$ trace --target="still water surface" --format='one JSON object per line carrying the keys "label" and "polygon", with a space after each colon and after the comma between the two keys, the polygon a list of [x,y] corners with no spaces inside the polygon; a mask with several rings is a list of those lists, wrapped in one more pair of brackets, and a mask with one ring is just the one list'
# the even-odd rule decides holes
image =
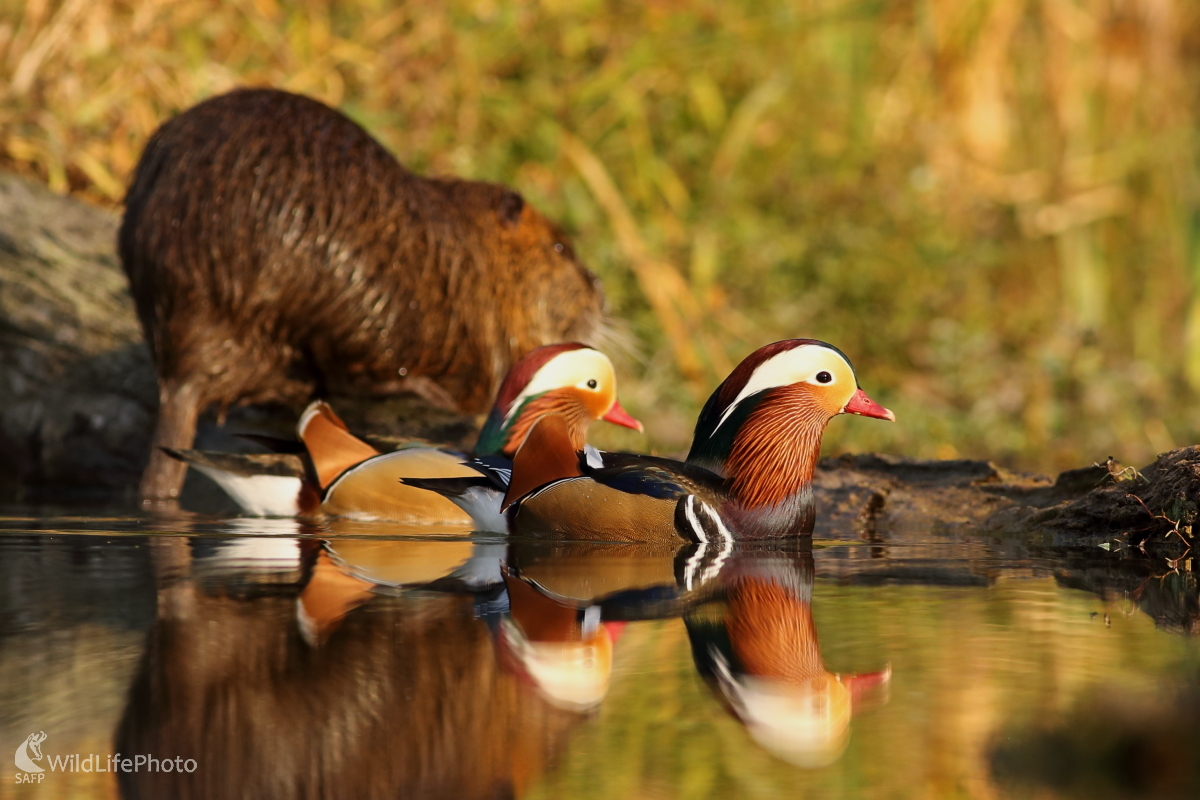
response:
{"label": "still water surface", "polygon": [[[224,797],[820,798],[1200,797],[1200,650],[1189,634],[1198,612],[1192,563],[1104,550],[912,532],[883,541],[820,541],[811,547],[724,548],[549,544],[373,525],[304,526],[288,521],[178,517],[71,516],[17,510],[0,517],[0,798]],[[41,759],[33,760],[25,739],[42,732]],[[138,771],[108,771],[118,753]],[[42,775],[17,768],[23,752]]]}

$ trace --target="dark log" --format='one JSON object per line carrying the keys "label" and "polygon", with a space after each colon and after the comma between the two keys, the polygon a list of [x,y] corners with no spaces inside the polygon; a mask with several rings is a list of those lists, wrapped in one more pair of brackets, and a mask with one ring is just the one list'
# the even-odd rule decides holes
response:
{"label": "dark log", "polygon": [[109,494],[123,490],[142,468],[153,422],[156,387],[153,373],[125,281],[114,252],[117,215],[54,194],[41,186],[10,175],[0,175],[0,450],[0,497],[10,500],[29,497],[31,488],[60,487],[79,493]]}

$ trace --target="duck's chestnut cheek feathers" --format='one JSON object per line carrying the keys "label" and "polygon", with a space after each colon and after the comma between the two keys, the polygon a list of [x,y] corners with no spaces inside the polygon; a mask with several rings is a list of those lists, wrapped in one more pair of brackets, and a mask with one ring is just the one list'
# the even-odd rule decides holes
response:
{"label": "duck's chestnut cheek feathers", "polygon": [[858,388],[839,413],[847,413],[882,419],[895,422],[895,416],[893,412],[879,405],[869,398],[861,388]]}

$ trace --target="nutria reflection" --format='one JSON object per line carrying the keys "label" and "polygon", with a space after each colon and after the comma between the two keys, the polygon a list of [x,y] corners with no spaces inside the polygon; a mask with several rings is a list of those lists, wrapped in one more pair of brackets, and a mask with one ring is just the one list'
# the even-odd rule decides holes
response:
{"label": "nutria reflection", "polygon": [[[337,569],[322,546],[304,541],[304,590],[294,584],[245,599],[203,591],[188,577],[165,577],[159,597],[159,611],[117,735],[116,748],[126,754],[178,755],[199,762],[193,774],[133,772],[119,775],[125,797],[264,798],[517,797],[546,767],[587,704],[553,704],[530,676],[510,668],[495,641],[489,595],[427,591],[381,594],[360,577]],[[320,597],[305,593],[315,578]],[[308,615],[308,630],[297,621]]]}

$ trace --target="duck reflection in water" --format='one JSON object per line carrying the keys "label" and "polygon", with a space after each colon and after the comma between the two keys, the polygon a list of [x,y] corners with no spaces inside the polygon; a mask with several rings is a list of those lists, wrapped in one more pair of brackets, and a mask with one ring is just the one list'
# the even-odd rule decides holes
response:
{"label": "duck reflection in water", "polygon": [[192,758],[199,764],[194,773],[140,772],[118,774],[123,795],[129,798],[374,798],[378,797],[483,798],[518,796],[547,767],[573,728],[599,703],[608,687],[612,640],[597,612],[563,606],[517,582],[470,585],[481,570],[448,553],[455,543],[342,540],[298,540],[300,584],[261,574],[248,586],[245,571],[213,569],[221,552],[197,559],[186,541],[176,539],[155,556],[160,569],[158,611],[114,744],[119,753]]}
{"label": "duck reflection in water", "polygon": [[823,662],[811,609],[814,569],[811,551],[803,552],[744,552],[733,555],[721,571],[712,597],[686,613],[684,618],[697,668],[726,707],[745,726],[754,740],[778,757],[804,767],[824,766],[838,759],[847,745],[852,709],[874,687],[885,687],[890,678],[890,669],[858,675],[841,675],[830,672]]}
{"label": "duck reflection in water", "polygon": [[317,553],[310,577],[296,602],[300,632],[311,646],[323,645],[348,613],[382,591],[403,587],[476,594],[476,613],[489,623],[501,664],[554,706],[584,712],[599,704],[607,692],[612,668],[612,645],[623,623],[602,622],[599,605],[563,603],[544,594],[499,566],[504,546],[473,544],[467,541],[397,542],[362,540],[344,540],[325,544]]}
{"label": "duck reflection in water", "polygon": [[697,669],[726,709],[746,727],[751,737],[769,752],[798,766],[815,767],[835,762],[847,746],[852,708],[861,702],[884,701],[891,668],[865,674],[840,675],[829,671],[823,662],[811,609],[815,565],[809,544],[775,545],[731,544],[716,548],[704,543],[665,548],[628,544],[545,544],[529,542],[510,545],[509,557],[515,573],[561,603],[599,606],[604,619],[633,621],[683,616]]}

